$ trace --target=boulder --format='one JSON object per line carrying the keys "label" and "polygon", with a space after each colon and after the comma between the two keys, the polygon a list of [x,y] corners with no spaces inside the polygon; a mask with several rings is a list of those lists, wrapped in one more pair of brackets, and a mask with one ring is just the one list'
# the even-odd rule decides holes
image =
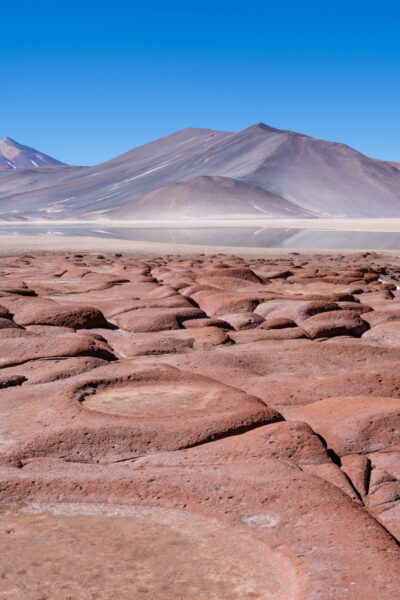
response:
{"label": "boulder", "polygon": [[400,322],[400,308],[388,308],[387,309],[375,310],[366,314],[364,314],[362,318],[372,327],[385,323]]}
{"label": "boulder", "polygon": [[228,322],[231,327],[236,330],[244,330],[253,329],[260,325],[264,321],[262,317],[254,313],[235,313],[231,314],[226,314],[222,316],[222,319],[227,322]]}
{"label": "boulder", "polygon": [[318,338],[340,336],[345,335],[349,336],[360,337],[370,326],[358,316],[353,310],[343,310],[341,311],[332,311],[315,315],[301,322],[301,327],[308,336],[313,339]]}
{"label": "boulder", "polygon": [[363,342],[371,345],[383,347],[400,347],[400,323],[396,322],[387,322],[375,326],[371,329],[363,334],[362,339]]}
{"label": "boulder", "polygon": [[0,317],[0,330],[7,329],[21,329],[20,326],[13,321],[11,319],[7,318]]}
{"label": "boulder", "polygon": [[207,315],[212,316],[237,313],[252,313],[258,304],[267,298],[272,298],[276,297],[272,293],[266,292],[259,294],[251,294],[245,292],[229,293],[202,291],[192,295],[193,299]]}
{"label": "boulder", "polygon": [[44,305],[39,301],[37,307],[35,302],[31,302],[27,306],[16,311],[14,315],[14,319],[16,323],[23,326],[34,325],[49,325],[61,327],[69,327],[74,329],[107,327],[107,322],[101,311],[96,308],[89,306],[81,306],[61,305],[52,302]]}
{"label": "boulder", "polygon": [[139,309],[123,313],[115,317],[116,324],[122,329],[127,331],[139,333],[142,332],[151,332],[175,329],[179,329],[183,322],[190,319],[203,318],[206,316],[204,312],[198,308],[190,307],[186,308],[156,309]]}
{"label": "boulder", "polygon": [[0,365],[3,367],[22,364],[30,360],[34,360],[51,357],[86,356],[92,356],[108,360],[112,360],[114,357],[109,346],[103,342],[98,341],[90,338],[73,334],[69,335],[49,336],[30,334],[23,332],[25,335],[15,338],[0,339]]}
{"label": "boulder", "polygon": [[218,327],[224,329],[232,329],[231,325],[227,322],[222,319],[214,318],[200,318],[198,319],[192,319],[186,320],[182,322],[182,326],[188,329],[192,328],[207,327]]}
{"label": "boulder", "polygon": [[361,396],[331,398],[286,411],[286,417],[304,421],[309,424],[313,431],[324,438],[328,447],[340,456],[351,454],[363,454],[376,451],[391,445],[400,443],[400,398]]}
{"label": "boulder", "polygon": [[280,301],[261,303],[255,310],[256,313],[264,317],[267,323],[271,320],[286,318],[294,321],[298,325],[305,320],[314,315],[330,311],[335,311],[339,310],[338,304],[330,302],[318,301],[308,301],[304,302],[297,300],[278,302]]}

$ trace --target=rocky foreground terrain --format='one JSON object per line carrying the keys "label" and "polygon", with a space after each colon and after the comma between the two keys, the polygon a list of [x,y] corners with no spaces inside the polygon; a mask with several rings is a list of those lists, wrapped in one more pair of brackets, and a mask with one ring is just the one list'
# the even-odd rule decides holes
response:
{"label": "rocky foreground terrain", "polygon": [[391,600],[399,596],[400,575],[400,296],[395,284],[400,274],[400,259],[373,253],[342,256],[298,255],[257,259],[215,255],[148,257],[62,253],[0,258],[0,600],[218,599]]}

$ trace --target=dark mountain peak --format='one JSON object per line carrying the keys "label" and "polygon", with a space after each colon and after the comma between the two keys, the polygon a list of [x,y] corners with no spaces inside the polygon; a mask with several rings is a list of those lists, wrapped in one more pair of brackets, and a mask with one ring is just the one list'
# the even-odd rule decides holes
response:
{"label": "dark mountain peak", "polygon": [[276,132],[281,131],[281,130],[274,128],[262,122],[259,122],[255,124],[246,129],[249,130],[261,130],[269,132]]}
{"label": "dark mountain peak", "polygon": [[18,142],[17,142],[13,139],[9,137],[4,137],[4,138],[0,140],[0,145],[19,146]]}
{"label": "dark mountain peak", "polygon": [[245,129],[239,133],[246,132],[257,132],[261,131],[270,134],[284,134],[295,137],[300,138],[305,138],[314,139],[309,137],[311,136],[286,129],[281,129],[270,126],[262,122],[259,122]]}

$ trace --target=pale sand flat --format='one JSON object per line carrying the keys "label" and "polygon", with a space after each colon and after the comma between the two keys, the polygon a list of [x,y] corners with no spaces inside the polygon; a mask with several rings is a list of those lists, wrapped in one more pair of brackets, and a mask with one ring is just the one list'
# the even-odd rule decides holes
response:
{"label": "pale sand flat", "polygon": [[[108,239],[97,237],[75,237],[51,235],[0,235],[0,256],[7,256],[30,252],[58,252],[62,251],[71,252],[123,252],[143,256],[175,254],[195,254],[199,253],[210,254],[222,253],[229,255],[255,256],[259,257],[272,256],[284,256],[291,252],[297,252],[301,254],[355,254],[366,251],[374,251],[373,248],[354,249],[312,248],[269,248],[230,246],[195,245],[183,244],[158,243],[116,239]],[[377,249],[378,254],[399,255],[399,250],[386,250]]]}
{"label": "pale sand flat", "polygon": [[54,226],[65,226],[94,227],[125,228],[188,228],[211,227],[248,227],[271,228],[283,228],[325,230],[350,231],[395,232],[400,232],[400,219],[396,218],[390,219],[386,218],[360,219],[353,218],[331,219],[313,219],[184,219],[177,221],[159,221],[151,220],[143,221],[99,219],[95,220],[82,219],[78,221],[66,219],[60,220],[34,220],[21,222],[17,221],[0,221],[0,227],[11,227]]}

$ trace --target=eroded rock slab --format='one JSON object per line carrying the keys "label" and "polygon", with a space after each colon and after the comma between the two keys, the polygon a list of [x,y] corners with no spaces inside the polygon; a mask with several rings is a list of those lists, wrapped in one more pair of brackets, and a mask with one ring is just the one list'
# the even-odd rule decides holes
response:
{"label": "eroded rock slab", "polygon": [[374,253],[323,256],[292,253],[280,256],[244,258],[221,254],[182,256],[139,256],[80,253],[38,254],[0,258],[0,549],[1,555],[0,596],[6,600],[141,598],[319,600],[393,600],[400,583],[400,454],[400,296],[396,286],[400,278],[400,259]]}
{"label": "eroded rock slab", "polygon": [[255,536],[246,527],[230,527],[214,519],[170,509],[116,506],[101,504],[60,504],[28,507],[22,513],[6,512],[0,515],[0,548],[2,556],[2,598],[35,598],[56,597],[61,600],[94,597],[104,600],[115,597],[128,600],[152,598],[162,600],[181,598],[211,599],[216,598],[282,600],[289,597],[297,586],[295,569],[286,557]]}

